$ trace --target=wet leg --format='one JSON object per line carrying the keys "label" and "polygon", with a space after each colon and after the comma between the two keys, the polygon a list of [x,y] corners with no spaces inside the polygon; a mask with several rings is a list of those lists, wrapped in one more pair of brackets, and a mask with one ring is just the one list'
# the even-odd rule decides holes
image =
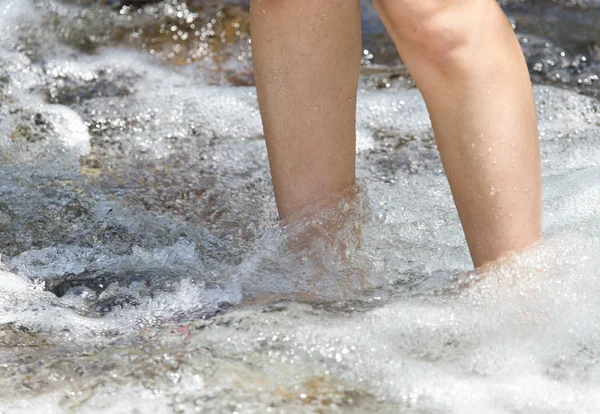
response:
{"label": "wet leg", "polygon": [[510,24],[494,0],[373,0],[405,63],[413,75],[427,103],[437,143],[475,266],[496,260],[509,252],[523,249],[541,238],[541,175],[539,145],[535,107],[530,81],[522,53]]}
{"label": "wet leg", "polygon": [[355,125],[356,95],[360,64],[361,37],[359,0],[251,0],[253,58],[257,90],[279,215],[283,219],[319,198],[341,192],[353,186],[355,179]]}

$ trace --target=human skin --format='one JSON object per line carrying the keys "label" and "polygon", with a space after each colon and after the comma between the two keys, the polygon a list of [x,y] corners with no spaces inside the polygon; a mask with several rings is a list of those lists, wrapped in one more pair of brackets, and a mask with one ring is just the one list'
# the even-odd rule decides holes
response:
{"label": "human skin", "polygon": [[[475,267],[495,261],[511,252],[525,249],[541,238],[541,174],[539,144],[535,107],[531,85],[524,58],[511,26],[495,0],[374,0],[375,5],[404,62],[414,78],[427,104],[437,144]],[[282,220],[320,198],[342,192],[355,183],[355,116],[361,45],[359,0],[251,0],[252,40],[256,84],[279,214]]]}

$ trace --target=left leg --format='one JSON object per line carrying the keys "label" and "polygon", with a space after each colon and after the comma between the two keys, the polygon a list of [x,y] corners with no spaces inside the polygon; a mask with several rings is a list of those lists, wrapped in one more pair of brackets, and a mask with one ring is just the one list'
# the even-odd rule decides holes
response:
{"label": "left leg", "polygon": [[475,266],[495,260],[510,251],[521,250],[541,238],[541,169],[535,105],[525,61],[510,24],[494,0],[373,0],[404,61],[414,77],[427,103],[437,143]]}

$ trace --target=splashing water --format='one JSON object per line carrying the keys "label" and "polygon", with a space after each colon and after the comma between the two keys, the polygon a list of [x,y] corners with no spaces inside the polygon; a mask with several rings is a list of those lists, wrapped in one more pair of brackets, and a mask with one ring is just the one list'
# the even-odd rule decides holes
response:
{"label": "splashing water", "polygon": [[[287,223],[277,223],[256,97],[249,71],[244,3],[161,2],[19,1],[0,1],[0,96],[0,411],[5,413],[112,412],[250,413],[255,412],[594,413],[600,405],[600,255],[600,113],[597,57],[571,49],[581,64],[548,64],[560,52],[561,38],[545,39],[545,32],[519,34],[535,80],[564,87],[536,86],[544,178],[544,243],[486,272],[469,272],[470,260],[439,158],[424,103],[409,81],[384,85],[405,75],[398,61],[387,61],[378,22],[365,21],[365,55],[358,107],[357,191],[322,202]],[[591,0],[577,5],[555,3],[548,10],[577,17],[599,12]],[[528,2],[507,2],[519,29],[538,11]],[[565,82],[548,81],[568,72]]]}

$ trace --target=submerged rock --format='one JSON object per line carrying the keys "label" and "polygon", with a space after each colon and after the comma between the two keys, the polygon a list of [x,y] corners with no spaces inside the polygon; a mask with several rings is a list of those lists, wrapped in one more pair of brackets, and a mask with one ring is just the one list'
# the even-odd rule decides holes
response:
{"label": "submerged rock", "polygon": [[[56,44],[51,49],[55,52],[63,47],[63,54],[72,48],[85,53],[95,53],[104,48],[124,47],[142,51],[162,61],[179,66],[193,65],[204,69],[204,75],[210,83],[219,85],[250,86],[254,84],[253,71],[251,65],[249,2],[236,0],[192,1],[168,0],[149,2],[93,1],[95,0],[56,2],[36,0],[37,19],[20,27],[19,31],[25,41],[12,43],[34,59],[42,59],[49,52],[40,46],[48,35],[54,36]],[[520,36],[523,49],[534,81],[544,84],[564,85],[592,96],[597,96],[600,67],[600,34],[597,23],[600,18],[600,7],[595,0],[565,1],[538,0],[528,1],[501,1]],[[366,89],[411,88],[415,86],[414,81],[402,63],[371,2],[362,0],[363,49],[361,79],[361,87]],[[104,94],[121,94],[130,92],[127,82],[113,82],[100,72],[95,81],[86,85],[75,83],[70,78],[58,79],[49,86],[47,96],[51,99],[67,102],[83,98],[105,88]],[[73,89],[76,84],[78,92],[74,94]]]}

